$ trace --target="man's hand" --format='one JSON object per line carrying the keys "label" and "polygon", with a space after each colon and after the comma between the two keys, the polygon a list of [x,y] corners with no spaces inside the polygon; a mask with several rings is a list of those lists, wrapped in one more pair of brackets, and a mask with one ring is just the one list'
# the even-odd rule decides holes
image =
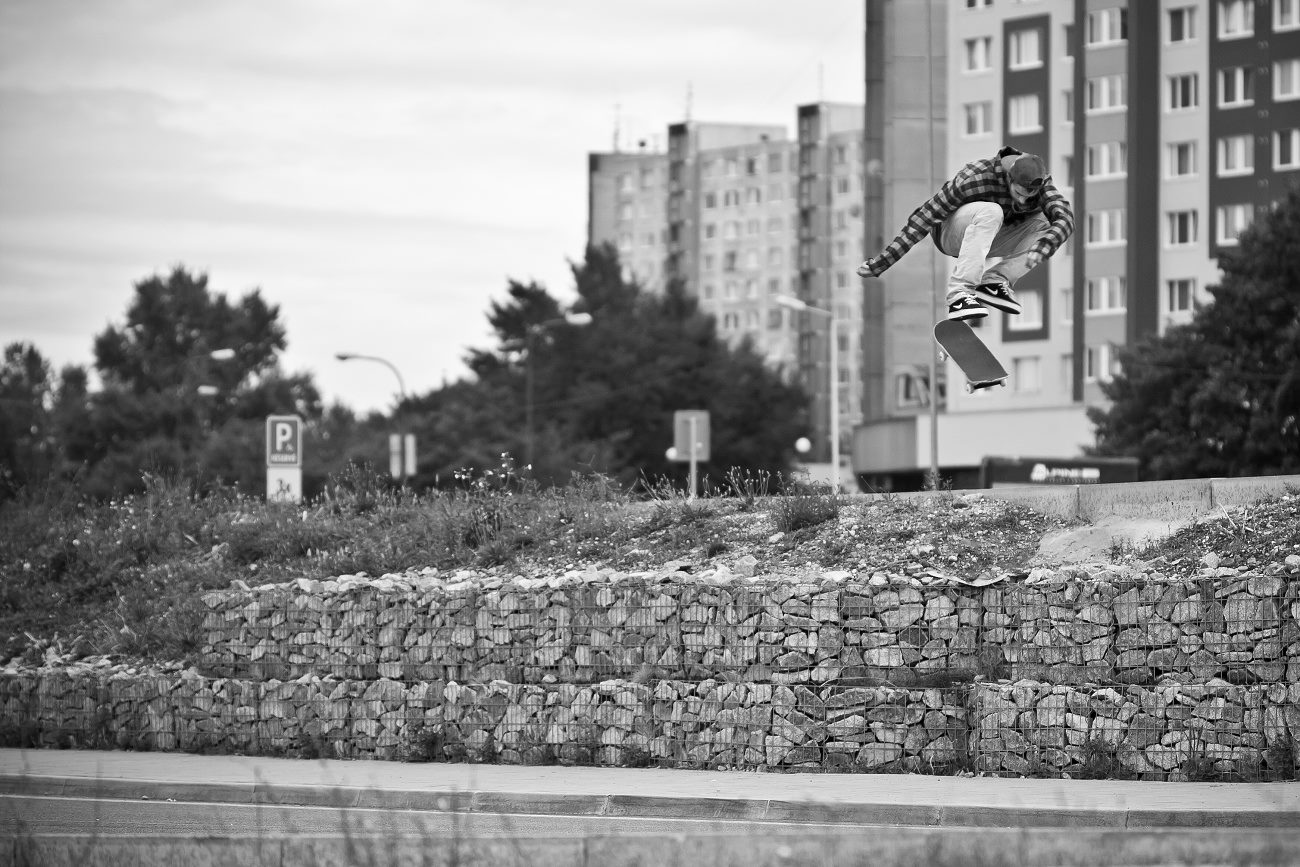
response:
{"label": "man's hand", "polygon": [[1030,250],[1025,256],[1024,260],[1026,271],[1031,270],[1041,264],[1045,258],[1042,253],[1037,250]]}
{"label": "man's hand", "polygon": [[856,270],[857,275],[864,278],[871,277],[877,277],[886,270],[881,264],[878,259],[872,258],[863,262]]}

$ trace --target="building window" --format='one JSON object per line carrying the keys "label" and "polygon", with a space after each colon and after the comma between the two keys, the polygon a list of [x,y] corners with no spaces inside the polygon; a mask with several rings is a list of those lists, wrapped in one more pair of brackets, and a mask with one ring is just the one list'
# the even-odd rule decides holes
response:
{"label": "building window", "polygon": [[1166,176],[1171,178],[1193,176],[1197,171],[1197,153],[1195,140],[1184,142],[1174,142],[1166,145]]}
{"label": "building window", "polygon": [[1180,43],[1194,40],[1196,36],[1196,9],[1192,7],[1178,7],[1167,10],[1167,42],[1172,43]]}
{"label": "building window", "polygon": [[1126,279],[1121,276],[1107,276],[1088,280],[1086,285],[1085,312],[1090,314],[1097,313],[1109,314],[1126,311]]}
{"label": "building window", "polygon": [[1273,31],[1287,30],[1300,28],[1300,0],[1273,0]]}
{"label": "building window", "polygon": [[992,4],[992,0],[966,0],[965,4],[967,9],[991,8]]}
{"label": "building window", "polygon": [[1274,168],[1279,170],[1300,168],[1300,129],[1293,128],[1289,129],[1274,131],[1273,138]]}
{"label": "building window", "polygon": [[1087,176],[1094,179],[1123,176],[1126,172],[1126,145],[1122,142],[1115,141],[1089,145],[1087,149]]}
{"label": "building window", "polygon": [[716,193],[712,192],[706,192],[704,195],[704,209],[712,209],[717,207],[717,200]]}
{"label": "building window", "polygon": [[1119,372],[1117,354],[1114,347],[1110,343],[1086,347],[1084,370],[1084,379],[1088,382],[1106,382],[1111,380],[1115,374]]}
{"label": "building window", "polygon": [[1124,209],[1111,209],[1108,210],[1089,211],[1087,215],[1086,227],[1086,245],[1091,246],[1101,246],[1122,244],[1125,240]]}
{"label": "building window", "polygon": [[1059,298],[1059,321],[1063,324],[1067,325],[1073,323],[1074,292],[1072,287],[1067,287],[1059,290],[1058,294]]}
{"label": "building window", "polygon": [[1022,306],[1021,314],[1007,319],[1010,330],[1029,330],[1041,328],[1043,323],[1043,313],[1042,294],[1036,290],[1024,290],[1017,293],[1017,298]]}
{"label": "building window", "polygon": [[1062,123],[1067,124],[1072,124],[1074,117],[1074,91],[1070,89],[1062,91]]}
{"label": "building window", "polygon": [[1255,75],[1253,67],[1242,66],[1226,68],[1219,71],[1218,75],[1219,91],[1219,107],[1233,107],[1248,106],[1253,104]]}
{"label": "building window", "polygon": [[1300,98],[1300,60],[1296,59],[1288,59],[1273,63],[1273,95],[1276,100],[1292,100]]}
{"label": "building window", "polygon": [[1250,226],[1253,219],[1253,212],[1250,204],[1235,204],[1217,207],[1216,211],[1217,235],[1216,240],[1219,245],[1236,245],[1241,232]]}
{"label": "building window", "polygon": [[1217,176],[1235,176],[1252,174],[1254,170],[1253,161],[1253,136],[1248,134],[1220,138],[1217,145],[1218,163]]}
{"label": "building window", "polygon": [[928,383],[926,378],[919,373],[903,372],[895,375],[895,385],[896,405],[900,407],[909,407],[926,405],[928,393]]}
{"label": "building window", "polygon": [[1008,130],[1013,133],[1028,133],[1042,130],[1039,114],[1039,98],[1036,93],[1011,97],[1008,102]]}
{"label": "building window", "polygon": [[1041,389],[1040,370],[1040,359],[1037,357],[1013,358],[1013,367],[1012,378],[1017,392],[1037,393]]}
{"label": "building window", "polygon": [[1087,17],[1087,46],[1092,47],[1115,44],[1127,40],[1127,9],[1118,6],[1089,13]]}
{"label": "building window", "polygon": [[1014,70],[1038,67],[1042,65],[1039,30],[1033,29],[1010,32],[1008,42],[1008,67]]}
{"label": "building window", "polygon": [[964,111],[965,121],[964,134],[969,137],[986,135],[992,133],[992,103],[988,101],[964,104]]}
{"label": "building window", "polygon": [[1190,312],[1194,306],[1196,281],[1192,279],[1185,278],[1181,279],[1173,279],[1166,281],[1164,304],[1164,313],[1169,314]]}
{"label": "building window", "polygon": [[1248,37],[1254,34],[1254,0],[1218,0],[1218,35],[1220,39],[1230,39]]}
{"label": "building window", "polygon": [[964,72],[979,72],[991,69],[991,49],[992,37],[985,36],[973,39],[965,40],[965,59]]}
{"label": "building window", "polygon": [[1197,243],[1197,212],[1192,210],[1169,212],[1167,216],[1167,243],[1171,246],[1178,246],[1193,245]]}
{"label": "building window", "polygon": [[717,232],[717,226],[713,223],[707,223],[704,227],[704,235],[705,239],[715,239]]}
{"label": "building window", "polygon": [[1126,107],[1126,76],[1122,74],[1115,74],[1089,78],[1086,83],[1086,112],[1091,113],[1118,110]]}
{"label": "building window", "polygon": [[1167,79],[1168,85],[1168,94],[1167,109],[1171,111],[1183,110],[1196,108],[1198,104],[1198,75],[1193,73],[1169,76]]}

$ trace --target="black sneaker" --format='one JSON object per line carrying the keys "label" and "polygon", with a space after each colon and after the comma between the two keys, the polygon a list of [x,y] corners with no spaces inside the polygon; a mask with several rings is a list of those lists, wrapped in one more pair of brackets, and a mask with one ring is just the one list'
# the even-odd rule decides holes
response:
{"label": "black sneaker", "polygon": [[1008,313],[1017,315],[1022,313],[1023,307],[1015,298],[1014,293],[1007,284],[998,282],[982,283],[973,290],[974,296],[980,301],[987,305]]}
{"label": "black sneaker", "polygon": [[952,301],[948,306],[948,320],[966,320],[982,318],[988,315],[987,309],[971,296],[967,295]]}

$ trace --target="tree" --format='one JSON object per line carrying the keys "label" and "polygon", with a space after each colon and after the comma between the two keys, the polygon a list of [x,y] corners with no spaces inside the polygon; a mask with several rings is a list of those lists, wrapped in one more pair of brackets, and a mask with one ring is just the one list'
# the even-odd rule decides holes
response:
{"label": "tree", "polygon": [[591,314],[591,325],[563,324],[561,305],[541,287],[511,282],[506,303],[493,303],[488,316],[498,340],[493,350],[473,350],[466,360],[478,378],[411,401],[411,408],[423,417],[421,440],[431,443],[428,462],[445,480],[458,467],[495,467],[504,451],[519,459],[523,453],[529,364],[533,381],[535,476],[543,482],[564,481],[572,470],[597,470],[631,484],[641,477],[682,476],[683,467],[669,463],[664,453],[672,443],[672,414],[677,409],[708,409],[711,414],[713,469],[718,475],[727,470],[782,472],[788,470],[792,444],[806,427],[807,396],[781,379],[747,343],[733,350],[718,337],[713,320],[677,282],[660,294],[645,293],[634,281],[625,280],[614,248],[606,246],[588,248],[584,262],[572,266],[578,297],[573,309]]}
{"label": "tree", "polygon": [[88,467],[84,485],[92,495],[105,496],[139,489],[142,469],[195,473],[204,481],[238,482],[256,490],[262,479],[261,445],[266,414],[297,413],[311,420],[320,416],[320,395],[308,375],[283,375],[277,361],[287,342],[277,307],[266,304],[256,289],[232,304],[225,295],[209,291],[207,275],[192,275],[178,266],[165,277],[155,275],[137,283],[123,327],[111,326],[94,338],[94,353],[103,388],[85,400],[85,419],[66,439],[69,458]]}
{"label": "tree", "polygon": [[1242,234],[1237,252],[1221,255],[1222,283],[1209,289],[1213,301],[1196,311],[1191,323],[1148,338],[1120,353],[1122,372],[1102,388],[1111,406],[1088,410],[1097,430],[1096,454],[1138,456],[1145,477],[1155,479],[1292,473],[1300,472],[1300,192],[1294,191],[1266,218]]}
{"label": "tree", "polygon": [[50,419],[52,388],[49,364],[34,345],[23,343],[13,343],[5,347],[0,373],[0,496],[49,472],[52,466]]}

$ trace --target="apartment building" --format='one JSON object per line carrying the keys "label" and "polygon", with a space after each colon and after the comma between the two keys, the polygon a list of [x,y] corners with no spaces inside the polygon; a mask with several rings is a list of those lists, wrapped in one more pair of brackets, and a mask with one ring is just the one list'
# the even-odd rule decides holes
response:
{"label": "apartment building", "polygon": [[[912,486],[935,441],[943,474],[963,484],[984,457],[997,455],[1076,456],[1094,439],[1085,408],[1105,401],[1100,386],[1117,372],[1117,349],[1186,320],[1218,278],[1217,257],[1300,176],[1300,0],[959,0],[946,9],[946,178],[972,159],[991,156],[1004,143],[1043,155],[1076,214],[1076,232],[1065,248],[1016,287],[1026,311],[1018,318],[995,313],[981,324],[980,334],[1011,372],[1008,388],[970,393],[951,387],[934,435],[925,414],[905,419],[902,405],[889,406],[854,432],[854,470],[876,487]],[[886,21],[895,4],[868,0],[868,51],[873,43],[871,7]],[[951,363],[944,372],[947,383],[964,382]],[[872,136],[869,66],[867,136]],[[885,176],[894,161],[885,147]]]}
{"label": "apartment building", "polygon": [[[668,153],[605,153],[589,155],[589,241],[615,243],[627,275],[656,292],[670,279],[679,279],[715,319],[720,335],[733,345],[748,339],[769,364],[802,383],[812,396],[810,440],[815,444],[812,459],[826,461],[830,453],[830,387],[838,387],[841,444],[861,417],[860,343],[862,331],[861,288],[854,272],[862,257],[862,106],[819,103],[796,108],[799,137],[791,141],[784,126],[685,122],[668,126]],[[839,370],[829,370],[831,311],[835,314]],[[803,312],[784,305],[792,298],[816,310]]]}

